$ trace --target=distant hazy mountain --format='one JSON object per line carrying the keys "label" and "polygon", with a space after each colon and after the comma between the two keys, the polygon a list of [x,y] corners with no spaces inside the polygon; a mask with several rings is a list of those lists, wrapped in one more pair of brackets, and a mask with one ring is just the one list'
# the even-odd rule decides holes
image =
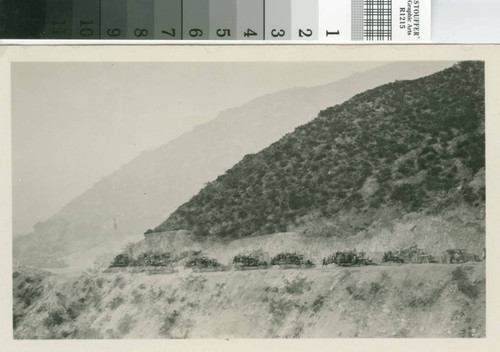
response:
{"label": "distant hazy mountain", "polygon": [[[177,209],[155,232],[190,230],[199,238],[208,237],[230,239],[283,232],[308,224],[305,228],[310,229],[319,222],[330,222],[317,236],[348,237],[358,234],[380,219],[380,209],[392,209],[394,222],[409,213],[428,214],[440,214],[447,209],[461,207],[484,207],[485,197],[484,178],[485,156],[484,103],[484,64],[480,62],[461,62],[452,67],[424,78],[390,83],[362,93],[345,102],[322,111],[316,119],[302,126],[258,153],[246,156],[232,168],[202,189],[197,195]],[[478,220],[476,233],[478,244],[483,240],[484,218]]]}
{"label": "distant hazy mountain", "polygon": [[117,171],[97,182],[92,188],[70,202],[54,216],[36,225],[32,233],[14,238],[14,260],[27,264],[46,265],[56,264],[60,258],[74,253],[97,252],[96,247],[102,250],[112,250],[110,243],[121,243],[117,239],[140,234],[150,227],[163,221],[177,208],[192,197],[208,182],[214,179],[243,158],[246,154],[258,152],[299,126],[315,118],[320,110],[340,103],[365,90],[396,80],[418,78],[452,65],[445,62],[423,63],[406,62],[387,65],[377,69],[357,74],[345,79],[322,86],[310,88],[295,88],[263,96],[241,106],[220,113],[216,119],[198,127],[156,150],[144,152]]}

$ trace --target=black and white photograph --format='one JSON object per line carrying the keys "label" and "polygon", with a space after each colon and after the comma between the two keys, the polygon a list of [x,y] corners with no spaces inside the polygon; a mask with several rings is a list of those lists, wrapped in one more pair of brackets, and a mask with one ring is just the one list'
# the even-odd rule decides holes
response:
{"label": "black and white photograph", "polygon": [[12,225],[12,323],[14,340],[195,339],[422,338],[486,338],[486,297],[485,60],[476,59],[418,60],[359,60],[331,61],[271,61],[259,60],[214,62],[12,62],[11,67]]}

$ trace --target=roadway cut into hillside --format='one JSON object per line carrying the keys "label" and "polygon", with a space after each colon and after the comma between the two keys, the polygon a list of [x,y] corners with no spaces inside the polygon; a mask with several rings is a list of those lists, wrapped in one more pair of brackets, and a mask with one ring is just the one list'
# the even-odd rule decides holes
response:
{"label": "roadway cut into hillside", "polygon": [[[272,257],[283,252],[297,252],[319,265],[322,259],[338,251],[357,249],[365,252],[377,262],[381,262],[384,252],[407,247],[414,244],[431,254],[440,262],[449,262],[442,258],[448,249],[462,248],[477,255],[481,255],[485,247],[484,236],[484,207],[475,207],[460,205],[445,210],[438,214],[411,213],[400,216],[401,211],[394,207],[388,207],[365,214],[365,218],[346,211],[342,214],[349,227],[354,224],[360,228],[354,236],[343,236],[342,228],[337,235],[331,235],[323,229],[329,225],[322,223],[311,224],[306,228],[299,228],[291,232],[249,237],[230,241],[223,241],[211,239],[201,240],[188,231],[170,231],[147,234],[143,240],[129,245],[125,251],[132,257],[136,257],[145,252],[178,254],[190,251],[201,251],[203,255],[213,258],[222,264],[230,264],[236,255],[261,251]],[[363,222],[370,217],[377,219],[368,225]]]}

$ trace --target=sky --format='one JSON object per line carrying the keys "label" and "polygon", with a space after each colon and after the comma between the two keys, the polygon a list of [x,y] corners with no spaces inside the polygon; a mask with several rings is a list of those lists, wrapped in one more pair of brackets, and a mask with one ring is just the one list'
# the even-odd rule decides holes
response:
{"label": "sky", "polygon": [[241,105],[263,95],[294,87],[310,87],[328,83],[379,66],[384,63],[254,63],[13,63],[11,72],[12,82],[13,224],[14,234],[29,233],[36,222],[45,220],[56,213],[68,202],[85,191],[102,178],[121,167],[143,151],[159,147],[199,125],[214,119],[220,111]]}

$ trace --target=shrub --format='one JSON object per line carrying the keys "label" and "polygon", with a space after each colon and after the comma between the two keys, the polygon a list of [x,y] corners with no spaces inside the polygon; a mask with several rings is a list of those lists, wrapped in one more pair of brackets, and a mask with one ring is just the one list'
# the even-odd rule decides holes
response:
{"label": "shrub", "polygon": [[440,298],[444,287],[439,287],[429,291],[422,291],[416,290],[414,295],[411,296],[407,303],[408,306],[414,308],[428,308],[434,305],[436,301]]}
{"label": "shrub", "polygon": [[292,279],[292,281],[285,280],[285,287],[284,287],[286,292],[292,294],[302,294],[305,290],[309,291],[311,288],[311,282],[307,280],[308,279],[302,277],[296,276],[296,277]]}
{"label": "shrub", "polygon": [[13,275],[14,300],[22,303],[25,309],[30,306],[42,295],[44,289],[42,285],[41,286],[42,277],[36,276],[33,277],[29,276],[25,276],[21,273],[15,272]]}
{"label": "shrub", "polygon": [[124,300],[122,296],[116,296],[108,303],[108,307],[109,307],[113,310],[120,306],[124,301]]}
{"label": "shrub", "polygon": [[13,328],[16,329],[19,324],[24,317],[26,315],[18,313],[14,313],[13,316]]}
{"label": "shrub", "polygon": [[300,338],[300,337],[303,332],[303,328],[299,326],[298,326],[294,328],[292,334],[291,333],[291,338]]}
{"label": "shrub", "polygon": [[135,322],[135,321],[131,315],[127,314],[120,319],[117,327],[118,331],[123,335],[125,335],[130,332]]}
{"label": "shrub", "polygon": [[113,287],[118,287],[119,289],[123,289],[125,286],[125,280],[121,275],[117,275],[114,280]]}
{"label": "shrub", "polygon": [[60,309],[53,310],[49,312],[48,316],[44,319],[43,324],[45,327],[50,328],[61,325],[65,322],[65,312],[62,308],[58,308]]}
{"label": "shrub", "polygon": [[393,191],[391,195],[391,198],[396,201],[400,201],[404,203],[410,203],[414,198],[416,191],[417,191],[415,186],[411,184],[405,183],[403,183],[403,184],[395,186]]}
{"label": "shrub", "polygon": [[461,267],[457,267],[452,273],[452,280],[455,281],[460,292],[461,292],[470,299],[474,299],[478,297],[480,292],[479,288],[476,284],[471,283],[466,273]]}
{"label": "shrub", "polygon": [[324,303],[325,297],[321,294],[316,297],[312,304],[312,309],[314,313],[318,313],[321,309]]}
{"label": "shrub", "polygon": [[399,165],[398,170],[398,171],[402,176],[407,177],[414,173],[414,163],[413,159],[407,159],[407,160]]}
{"label": "shrub", "polygon": [[417,185],[405,183],[395,186],[391,194],[391,199],[395,201],[399,201],[405,208],[411,211],[414,211],[421,207],[424,202],[426,198],[426,192]]}
{"label": "shrub", "polygon": [[104,280],[103,278],[98,278],[96,281],[96,285],[100,288],[104,287],[103,286]]}
{"label": "shrub", "polygon": [[178,319],[180,314],[176,309],[172,313],[168,314],[162,322],[161,326],[160,327],[159,334],[164,337],[171,337],[170,331],[174,326]]}
{"label": "shrub", "polygon": [[157,300],[163,297],[165,293],[165,292],[162,288],[158,287],[156,290],[154,287],[151,287],[148,293],[149,299],[153,301]]}
{"label": "shrub", "polygon": [[295,305],[293,301],[284,299],[275,298],[271,298],[269,302],[269,311],[271,314],[273,323],[278,325],[282,323],[286,317],[291,311],[294,306]]}
{"label": "shrub", "polygon": [[132,292],[132,302],[135,304],[139,304],[143,302],[143,298],[142,294],[138,291],[134,289]]}
{"label": "shrub", "polygon": [[370,285],[369,293],[372,295],[374,295],[378,293],[383,287],[381,284],[374,282],[373,281]]}
{"label": "shrub", "polygon": [[75,320],[87,306],[86,302],[84,298],[79,298],[78,300],[74,301],[71,302],[68,306],[66,310],[69,318],[71,319],[69,320]]}
{"label": "shrub", "polygon": [[346,290],[353,299],[358,300],[366,300],[366,295],[365,291],[361,288],[354,285],[350,285],[346,287]]}

